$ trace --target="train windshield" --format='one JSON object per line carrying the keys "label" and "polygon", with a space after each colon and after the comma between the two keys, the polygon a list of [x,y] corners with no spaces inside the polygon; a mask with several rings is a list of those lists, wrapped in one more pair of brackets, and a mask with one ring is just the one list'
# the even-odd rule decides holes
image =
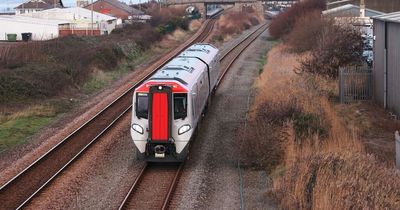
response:
{"label": "train windshield", "polygon": [[183,93],[178,93],[180,94],[174,94],[174,119],[182,119],[186,118],[187,114],[187,94]]}
{"label": "train windshield", "polygon": [[148,94],[144,93],[137,93],[136,106],[136,115],[139,119],[140,118],[148,119]]}

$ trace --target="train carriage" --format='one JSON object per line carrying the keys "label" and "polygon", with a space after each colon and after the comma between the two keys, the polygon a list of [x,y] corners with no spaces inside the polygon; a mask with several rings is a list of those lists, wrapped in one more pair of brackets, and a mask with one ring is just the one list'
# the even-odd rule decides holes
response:
{"label": "train carriage", "polygon": [[196,129],[204,110],[209,103],[219,75],[219,62],[218,49],[211,45],[200,43],[191,46],[169,62],[135,90],[133,98],[133,107],[131,127],[131,135],[137,150],[137,157],[146,161],[167,162],[180,162],[185,160],[189,149],[189,143],[193,138]]}

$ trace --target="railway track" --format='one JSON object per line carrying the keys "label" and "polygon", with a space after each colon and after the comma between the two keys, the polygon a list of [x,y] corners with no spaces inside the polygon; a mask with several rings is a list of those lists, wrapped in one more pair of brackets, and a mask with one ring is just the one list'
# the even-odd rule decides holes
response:
{"label": "railway track", "polygon": [[183,45],[171,52],[165,57],[148,68],[154,69],[137,83],[84,124],[69,135],[10,180],[0,187],[0,199],[1,209],[18,209],[23,207],[49,183],[73,162],[88,148],[114,125],[116,121],[129,111],[132,105],[132,96],[134,89],[147,79],[158,69],[168,62],[187,47],[195,43],[204,41],[211,33],[217,19],[208,19],[195,35]]}
{"label": "railway track", "polygon": [[217,82],[216,86],[218,87],[221,81],[222,81],[229,69],[233,64],[236,60],[249,45],[255,41],[255,39],[259,37],[269,26],[266,22],[256,29],[241,40],[239,42],[237,45],[230,49],[228,51],[221,55],[220,61],[220,65],[222,69],[222,72]]}
{"label": "railway track", "polygon": [[[148,163],[143,168],[137,177],[121,204],[118,210],[133,209],[160,209],[164,210],[168,208],[181,173],[184,163],[168,164],[160,164]],[[217,83],[217,88],[229,69],[235,61],[249,45],[253,42],[268,28],[268,24],[263,24],[254,31],[245,37],[236,45],[223,54],[220,59],[222,72]]]}
{"label": "railway track", "polygon": [[142,170],[135,181],[119,208],[119,210],[132,209],[167,209],[170,201],[172,197],[173,192],[176,186],[184,164],[172,163],[165,163],[161,164],[153,163],[147,163]]}

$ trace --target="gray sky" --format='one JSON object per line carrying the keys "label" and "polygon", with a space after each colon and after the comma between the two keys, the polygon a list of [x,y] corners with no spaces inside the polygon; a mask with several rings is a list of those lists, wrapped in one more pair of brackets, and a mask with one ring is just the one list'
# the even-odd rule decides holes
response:
{"label": "gray sky", "polygon": [[[0,0],[0,11],[4,11],[7,8],[13,8],[26,1],[28,0]],[[65,6],[70,7],[75,6],[76,0],[62,0]],[[139,2],[139,0],[132,0],[132,4],[133,2],[134,4]],[[119,0],[128,3],[131,1],[129,0]],[[141,2],[145,2],[147,0],[141,0]],[[95,1],[97,0],[92,0]]]}

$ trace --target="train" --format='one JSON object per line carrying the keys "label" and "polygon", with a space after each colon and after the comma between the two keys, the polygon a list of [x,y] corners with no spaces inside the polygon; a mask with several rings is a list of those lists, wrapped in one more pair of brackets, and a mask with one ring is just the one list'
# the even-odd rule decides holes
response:
{"label": "train", "polygon": [[213,45],[206,43],[197,43],[187,48],[154,73],[153,75],[134,90],[132,109],[131,127],[130,131],[132,139],[136,148],[136,155],[137,159],[149,162],[182,162],[186,159],[189,152],[190,143],[194,138],[199,123],[201,119],[211,102],[212,95],[215,90],[220,71],[219,50]]}

